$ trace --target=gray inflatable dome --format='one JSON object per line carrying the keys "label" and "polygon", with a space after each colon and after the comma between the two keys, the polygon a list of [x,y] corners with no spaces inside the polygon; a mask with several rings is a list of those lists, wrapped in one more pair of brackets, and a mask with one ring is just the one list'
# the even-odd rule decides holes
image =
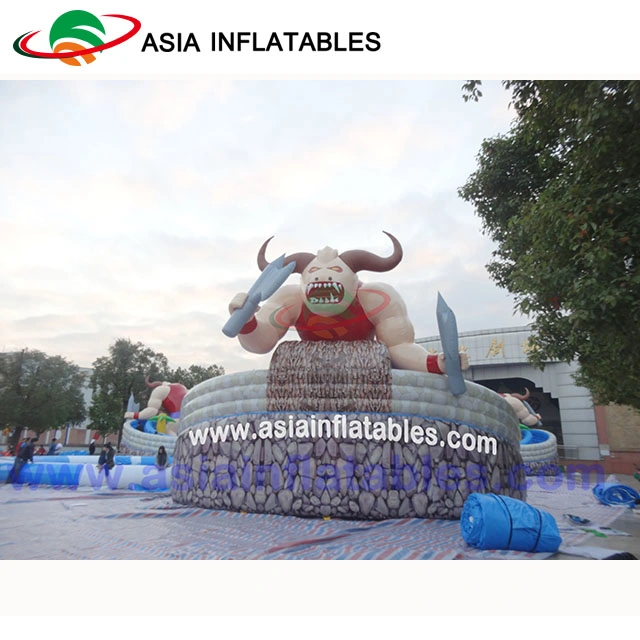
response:
{"label": "gray inflatable dome", "polygon": [[269,370],[247,371],[213,378],[191,389],[183,401],[178,435],[173,452],[172,498],[178,503],[207,508],[311,517],[374,519],[413,517],[459,519],[465,499],[473,492],[493,492],[521,499],[526,497],[518,421],[510,406],[495,392],[467,380],[467,392],[457,397],[450,393],[446,376],[420,372],[392,370],[386,346],[374,341],[347,342],[283,342],[274,352]]}

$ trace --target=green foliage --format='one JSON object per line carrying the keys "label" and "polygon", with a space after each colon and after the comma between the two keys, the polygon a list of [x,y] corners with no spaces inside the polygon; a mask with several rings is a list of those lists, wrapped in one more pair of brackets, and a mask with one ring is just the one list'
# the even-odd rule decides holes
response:
{"label": "green foliage", "polygon": [[207,367],[192,365],[187,369],[179,368],[173,370],[169,368],[167,358],[161,353],[156,353],[139,342],[135,344],[126,339],[118,339],[109,349],[109,355],[97,359],[93,364],[93,372],[90,383],[93,393],[92,404],[90,408],[91,428],[104,435],[118,431],[118,446],[120,441],[124,417],[131,393],[142,409],[147,405],[151,390],[145,385],[145,376],[151,381],[165,381],[182,383],[189,389],[207,379],[224,374],[224,368],[214,365]]}
{"label": "green foliage", "polygon": [[173,371],[167,379],[172,382],[180,383],[189,389],[193,388],[198,384],[211,378],[225,374],[224,368],[217,365],[211,365],[207,367],[203,367],[198,365],[191,365],[187,370],[179,367]]}
{"label": "green foliage", "polygon": [[70,363],[60,356],[49,356],[42,352],[24,349],[18,352],[0,354],[0,425],[4,428],[14,431],[11,443],[15,444],[22,428],[28,428],[39,434],[51,428],[59,428],[66,424],[80,424],[85,418],[85,411],[82,388],[84,381],[84,376],[78,367]]}
{"label": "green foliage", "polygon": [[482,97],[482,92],[480,91],[481,81],[474,80],[468,81],[463,85],[463,98],[465,102],[471,101],[478,102],[480,97]]}
{"label": "green foliage", "polygon": [[[534,317],[531,360],[539,366],[552,359],[580,362],[579,383],[589,388],[599,403],[614,402],[640,408],[640,346],[637,341],[640,312],[640,274],[637,255],[640,248],[640,81],[511,81],[502,83],[512,94],[512,104],[517,115],[508,134],[484,141],[477,158],[478,168],[459,191],[461,197],[474,205],[487,234],[498,244],[488,269],[492,279],[515,295],[517,309]],[[462,87],[470,100],[477,99],[479,82],[473,81]]]}
{"label": "green foliage", "polygon": [[146,375],[152,380],[165,380],[169,374],[168,361],[162,353],[156,353],[139,342],[134,344],[127,339],[118,339],[109,348],[109,355],[97,359],[93,364],[93,373],[89,382],[94,394],[90,410],[91,428],[103,434],[119,432],[118,445],[130,394],[134,393],[136,401],[147,404],[149,391],[144,382]]}

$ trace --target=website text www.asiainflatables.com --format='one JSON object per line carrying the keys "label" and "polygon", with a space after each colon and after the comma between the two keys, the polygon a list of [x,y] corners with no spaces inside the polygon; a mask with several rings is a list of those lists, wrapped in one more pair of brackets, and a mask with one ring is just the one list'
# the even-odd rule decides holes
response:
{"label": "website text www.asiainflatables.com", "polygon": [[287,419],[261,420],[255,428],[252,422],[229,422],[189,430],[188,435],[193,446],[206,444],[207,440],[215,443],[231,441],[318,438],[328,438],[362,440],[378,442],[400,442],[406,444],[440,446],[493,455],[497,453],[497,439],[492,436],[469,432],[461,433],[452,429],[445,435],[441,435],[435,427],[412,424],[406,417],[400,421],[389,418],[385,421],[372,419],[366,415],[356,419],[350,418],[343,414],[335,414],[332,419],[315,417],[303,418],[291,416]]}

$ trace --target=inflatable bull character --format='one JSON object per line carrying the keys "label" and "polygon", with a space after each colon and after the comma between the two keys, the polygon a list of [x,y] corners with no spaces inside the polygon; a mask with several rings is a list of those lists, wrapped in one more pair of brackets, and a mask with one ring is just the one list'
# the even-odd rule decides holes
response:
{"label": "inflatable bull character", "polygon": [[523,395],[515,393],[504,394],[500,394],[513,409],[521,424],[531,427],[542,426],[541,418],[540,414],[534,412],[530,405],[526,401],[530,396],[529,388],[525,388],[525,394]]}
{"label": "inflatable bull character", "polygon": [[[301,274],[300,285],[287,285],[275,292],[243,327],[238,336],[241,345],[249,352],[262,354],[271,351],[290,327],[294,327],[303,341],[376,339],[388,348],[392,363],[395,368],[446,374],[444,354],[425,354],[425,350],[414,342],[414,330],[402,298],[391,286],[381,283],[363,284],[358,277],[358,271],[388,272],[398,265],[403,256],[402,247],[394,236],[384,231],[391,240],[394,248],[391,257],[381,257],[367,251],[352,250],[341,253],[329,247],[322,249],[315,255],[311,253],[296,253],[285,257],[284,266],[295,260],[295,272]],[[239,293],[229,303],[230,314],[243,306],[247,298],[247,293]],[[258,266],[262,272],[268,265],[265,255],[270,238],[262,246],[258,254]],[[461,369],[468,369],[469,361],[467,353],[460,353]]]}
{"label": "inflatable bull character", "polygon": [[[148,375],[145,379],[145,383],[152,391],[146,408],[138,412],[125,412],[124,418],[144,421],[156,416],[162,411],[171,416],[175,417],[180,411],[182,401],[187,392],[187,388],[182,384],[163,381],[149,382]],[[175,422],[167,424],[167,433],[175,433]]]}

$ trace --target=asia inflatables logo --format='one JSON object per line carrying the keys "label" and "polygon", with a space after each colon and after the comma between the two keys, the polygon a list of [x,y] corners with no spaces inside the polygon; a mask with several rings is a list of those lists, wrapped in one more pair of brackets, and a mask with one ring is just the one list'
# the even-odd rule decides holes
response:
{"label": "asia inflatables logo", "polygon": [[37,38],[41,30],[27,32],[16,39],[13,46],[16,53],[30,58],[49,59],[56,59],[68,65],[79,66],[92,63],[97,59],[94,54],[102,52],[125,42],[134,36],[141,28],[141,22],[134,17],[118,14],[106,14],[99,17],[83,10],[73,10],[63,14],[56,19],[50,29],[48,41],[51,51],[36,50],[36,46],[44,46],[44,41],[41,45],[31,44],[32,39],[36,42],[44,38]]}

